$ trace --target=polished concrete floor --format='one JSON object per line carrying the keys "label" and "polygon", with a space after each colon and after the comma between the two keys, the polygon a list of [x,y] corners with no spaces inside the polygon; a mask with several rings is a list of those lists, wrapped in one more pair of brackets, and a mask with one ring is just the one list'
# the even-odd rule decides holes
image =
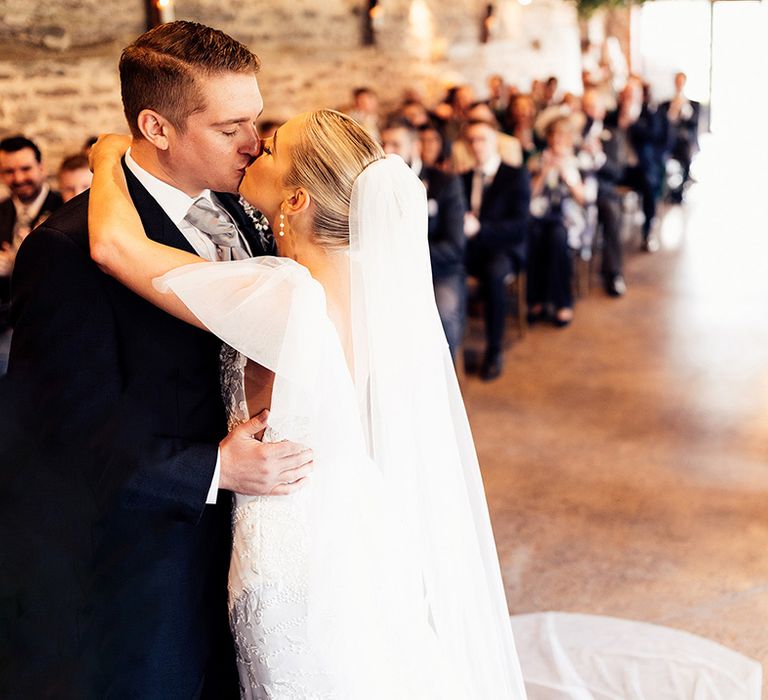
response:
{"label": "polished concrete floor", "polygon": [[629,291],[624,299],[609,299],[598,287],[577,303],[575,323],[565,330],[537,326],[507,350],[504,376],[489,384],[469,376],[463,386],[484,475],[511,613],[556,610],[612,615],[666,625],[708,637],[768,665],[768,196],[765,173],[757,165],[768,161],[753,145],[707,140],[697,166],[697,181],[685,206],[669,209],[661,222],[662,251],[650,256],[628,247],[625,270]]}

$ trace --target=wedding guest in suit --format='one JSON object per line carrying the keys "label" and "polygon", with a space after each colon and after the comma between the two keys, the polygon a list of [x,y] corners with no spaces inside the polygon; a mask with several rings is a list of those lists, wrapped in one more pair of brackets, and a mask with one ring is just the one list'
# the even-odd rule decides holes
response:
{"label": "wedding guest in suit", "polygon": [[390,122],[382,131],[382,145],[385,152],[399,155],[417,174],[427,187],[428,207],[428,234],[433,282],[438,310],[454,361],[463,336],[464,328],[466,285],[464,265],[465,240],[463,224],[466,208],[462,186],[458,176],[443,172],[433,167],[425,166],[421,158],[421,143],[417,132],[407,121]]}
{"label": "wedding guest in suit", "polygon": [[526,264],[526,242],[530,202],[530,179],[526,169],[507,166],[500,159],[495,128],[484,122],[471,122],[466,129],[466,138],[477,163],[476,169],[463,175],[462,181],[470,210],[465,216],[464,232],[467,237],[467,268],[469,273],[478,278],[485,311],[486,349],[480,372],[481,378],[487,381],[495,379],[502,373],[502,347],[508,306],[506,280],[510,274],[519,272]]}
{"label": "wedding guest in suit", "polygon": [[[497,119],[487,102],[475,102],[467,110],[467,122],[485,122],[492,126],[496,132],[496,140],[498,152],[502,162],[513,167],[521,167],[523,163],[523,152],[520,143],[517,138],[501,131]],[[476,159],[464,135],[463,135],[453,143],[452,156],[454,171],[461,173],[474,169],[476,165]]]}
{"label": "wedding guest in suit", "polygon": [[90,188],[93,176],[89,166],[88,157],[81,153],[67,156],[62,162],[57,175],[60,194],[64,203]]}
{"label": "wedding guest in suit", "polygon": [[46,181],[46,173],[40,150],[34,142],[22,136],[13,136],[0,141],[0,180],[10,191],[10,197],[0,202],[0,376],[6,371],[11,333],[8,317],[10,297],[10,280],[19,246],[32,229],[43,221],[63,203],[59,194],[51,190]]}
{"label": "wedding guest in suit", "polygon": [[686,73],[678,72],[675,76],[675,94],[672,99],[661,104],[660,111],[664,116],[669,126],[669,155],[679,163],[682,169],[682,183],[671,192],[671,200],[678,203],[682,201],[685,184],[689,181],[691,164],[693,157],[698,151],[698,136],[700,113],[700,103],[689,99],[685,94],[685,88],[687,81]]}
{"label": "wedding guest in suit", "polygon": [[[15,422],[11,432],[0,426],[0,458],[3,474],[0,584],[3,661],[0,695],[5,698],[212,698],[230,700],[240,697],[233,644],[228,624],[227,585],[231,539],[231,491],[255,495],[290,493],[297,487],[290,485],[311,467],[310,453],[294,443],[262,443],[253,437],[266,426],[262,412],[228,433],[219,380],[220,340],[166,314],[101,272],[90,256],[87,225],[89,192],[59,210],[23,242],[16,262],[11,317],[15,332],[4,390],[9,403],[0,407]],[[120,72],[123,107],[134,139],[123,165],[130,193],[148,236],[208,259],[239,259],[273,250],[235,195],[247,166],[261,151],[261,142],[254,126],[263,105],[256,78],[258,59],[244,46],[222,32],[190,22],[172,22],[144,34],[122,52]],[[13,678],[12,692],[2,686],[5,677]]]}
{"label": "wedding guest in suit", "polygon": [[598,187],[597,196],[598,220],[602,227],[603,246],[600,270],[604,288],[609,296],[620,297],[626,293],[626,285],[623,275],[623,259],[621,239],[622,199],[617,188],[623,173],[623,166],[618,160],[616,145],[604,123],[606,112],[604,97],[598,89],[591,87],[585,90],[583,97],[583,107],[586,119],[582,135],[582,145],[579,156],[588,161],[582,169],[593,171],[596,175]]}
{"label": "wedding guest in suit", "polygon": [[640,194],[645,218],[642,226],[643,250],[653,253],[659,249],[659,240],[654,228],[655,224],[661,172],[660,153],[660,144],[664,141],[657,113],[651,107],[641,81],[632,76],[619,96],[619,105],[617,109],[606,116],[605,122],[616,144],[618,159],[623,165],[623,172],[621,184],[632,188]]}
{"label": "wedding guest in suit", "polygon": [[403,118],[409,122],[413,127],[418,129],[427,125],[430,123],[430,115],[428,109],[420,100],[409,99],[404,101],[399,111]]}

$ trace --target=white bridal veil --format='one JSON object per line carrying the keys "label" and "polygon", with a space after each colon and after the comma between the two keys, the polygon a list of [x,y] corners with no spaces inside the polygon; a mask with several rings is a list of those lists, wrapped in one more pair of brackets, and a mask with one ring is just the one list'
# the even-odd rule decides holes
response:
{"label": "white bridal veil", "polygon": [[244,355],[275,372],[270,425],[287,438],[307,440],[315,452],[315,469],[308,488],[308,636],[320,659],[338,681],[341,695],[356,700],[399,699],[523,700],[525,692],[511,632],[498,561],[474,445],[433,294],[427,235],[427,204],[424,186],[399,157],[391,156],[373,163],[358,177],[352,193],[350,254],[354,373],[350,373],[339,338],[326,313],[323,289],[298,262],[276,258],[194,265],[169,273],[159,284],[174,291],[210,330]]}

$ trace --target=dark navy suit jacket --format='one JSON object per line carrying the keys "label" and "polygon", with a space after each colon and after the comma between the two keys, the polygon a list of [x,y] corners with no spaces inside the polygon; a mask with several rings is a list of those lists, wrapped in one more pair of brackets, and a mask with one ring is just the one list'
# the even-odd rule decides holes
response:
{"label": "dark navy suit jacket", "polygon": [[[101,272],[89,256],[87,229],[88,193],[82,194],[52,216],[26,239],[18,254],[12,285],[13,340],[8,374],[0,391],[5,424],[0,430],[0,466],[2,470],[0,541],[0,659],[8,651],[0,680],[1,697],[152,698],[238,698],[236,667],[228,625],[226,585],[230,546],[231,498],[221,491],[217,506],[204,505],[214,471],[218,443],[227,432],[219,384],[219,340],[166,314]],[[149,237],[171,246],[192,251],[186,239],[139,182],[126,170],[130,192]],[[249,221],[230,195],[219,195],[257,253],[262,248]]]}
{"label": "dark navy suit jacket", "polygon": [[[530,196],[530,176],[526,168],[515,168],[502,163],[493,180],[485,190],[481,205],[479,217],[481,227],[480,231],[472,241],[472,246],[495,250],[504,250],[510,254],[519,268],[524,267],[527,257],[527,236],[529,221]],[[469,171],[462,176],[467,202],[471,201],[473,172]]]}

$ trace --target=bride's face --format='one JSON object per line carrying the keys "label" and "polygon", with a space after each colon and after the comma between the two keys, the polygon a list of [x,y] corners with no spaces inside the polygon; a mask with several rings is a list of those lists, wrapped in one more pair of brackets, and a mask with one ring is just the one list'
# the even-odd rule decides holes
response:
{"label": "bride's face", "polygon": [[265,214],[273,228],[280,213],[280,205],[290,193],[283,187],[284,177],[288,171],[291,163],[291,152],[293,145],[297,142],[302,124],[302,117],[295,117],[279,127],[271,138],[265,139],[262,145],[260,154],[248,168],[240,186],[240,194],[253,206]]}

